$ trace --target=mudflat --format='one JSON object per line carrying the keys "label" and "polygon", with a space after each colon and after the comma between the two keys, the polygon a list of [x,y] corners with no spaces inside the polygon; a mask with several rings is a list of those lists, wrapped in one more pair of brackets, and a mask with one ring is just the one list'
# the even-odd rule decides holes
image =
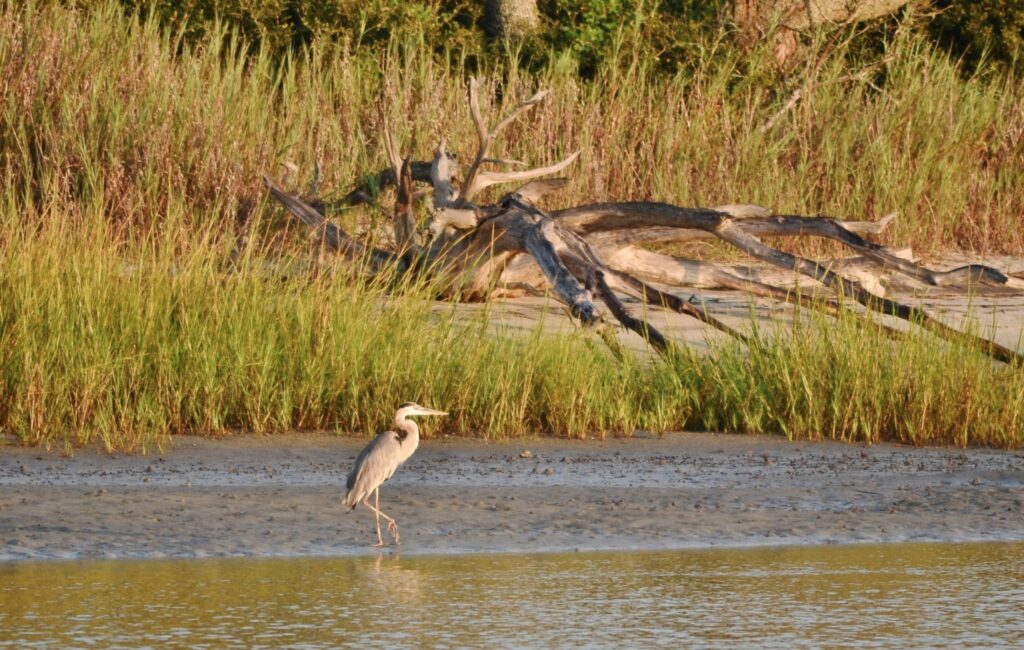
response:
{"label": "mudflat", "polygon": [[[571,441],[543,437],[496,442],[456,438],[429,439],[381,490],[381,508],[399,521],[402,545],[382,550],[407,554],[649,549],[874,542],[1024,540],[1024,452],[981,449],[917,448],[888,444],[865,446],[826,442],[790,442],[780,437],[679,433],[660,436],[640,434],[630,439]],[[72,457],[29,448],[0,447],[0,560],[238,556],[345,555],[376,553],[373,512],[361,507],[349,513],[342,505],[346,476],[358,451],[369,439],[315,434],[244,436],[219,439],[176,436],[162,453],[131,457],[81,449]]]}

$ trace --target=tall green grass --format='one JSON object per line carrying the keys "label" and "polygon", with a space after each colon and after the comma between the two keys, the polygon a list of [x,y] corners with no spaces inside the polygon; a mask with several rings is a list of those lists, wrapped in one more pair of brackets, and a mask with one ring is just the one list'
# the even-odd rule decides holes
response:
{"label": "tall green grass", "polygon": [[[324,165],[323,187],[346,189],[358,175],[383,167],[382,119],[392,125],[405,153],[426,158],[442,133],[468,153],[474,140],[465,98],[466,65],[440,63],[413,39],[393,43],[383,60],[325,47],[279,61],[218,29],[198,46],[124,16],[114,2],[83,11],[53,3],[6,3],[0,18],[0,429],[26,444],[148,449],[172,433],[278,432],[300,428],[364,431],[387,421],[394,405],[412,398],[453,412],[440,426],[450,432],[499,437],[546,431],[560,435],[688,428],[781,433],[795,437],[1018,446],[1022,443],[1022,374],[917,334],[899,344],[850,324],[803,320],[800,330],[752,346],[723,345],[700,357],[684,353],[669,362],[617,361],[585,336],[509,338],[492,334],[486,322],[459,322],[431,310],[429,285],[392,292],[331,261],[306,272],[280,273],[282,256],[298,263],[318,257],[262,193],[260,173],[285,174],[285,163],[297,164],[304,183],[316,160]],[[488,90],[502,91],[494,112],[542,86],[554,91],[535,116],[510,128],[496,154],[543,163],[583,146],[584,158],[557,205],[612,198],[657,198],[691,205],[750,200],[788,211],[868,217],[900,208],[904,217],[891,236],[927,250],[964,246],[1019,253],[1024,86],[1013,78],[961,80],[952,64],[907,33],[894,40],[881,66],[833,49],[818,66],[781,80],[714,38],[696,49],[690,73],[659,82],[624,51],[587,84],[558,68],[530,77],[508,61],[485,61],[480,73]],[[371,232],[378,215],[366,209],[339,215],[356,232]],[[806,98],[765,132],[760,130],[799,86]]]}
{"label": "tall green grass", "polygon": [[[120,251],[100,217],[86,218],[87,233],[69,249],[50,245],[71,233],[69,227],[13,228],[0,256],[0,267],[13,270],[0,278],[2,364],[0,368],[0,428],[27,444],[83,444],[96,441],[109,448],[147,448],[169,433],[221,434],[237,430],[265,432],[305,429],[369,430],[389,420],[396,404],[412,399],[443,406],[455,415],[446,425],[457,432],[501,437],[543,430],[578,436],[588,432],[671,426],[670,416],[654,417],[647,405],[658,396],[644,398],[634,387],[643,379],[639,363],[618,364],[583,340],[556,341],[538,335],[524,341],[493,336],[486,320],[457,324],[450,314],[435,315],[425,297],[430,287],[410,287],[402,294],[386,291],[384,283],[364,285],[345,275],[346,270],[288,279],[267,272],[259,256],[246,257],[227,267],[214,246],[196,245],[185,255],[171,255],[177,241],[153,237],[143,253]],[[673,422],[682,422],[684,413],[674,411]]]}
{"label": "tall green grass", "polygon": [[[226,264],[214,244],[194,244],[186,254],[171,254],[178,242],[153,236],[141,251],[121,249],[98,214],[79,225],[11,228],[0,254],[0,347],[0,430],[14,434],[21,443],[71,447],[94,442],[111,449],[146,449],[162,443],[168,433],[222,434],[240,430],[274,432],[302,429],[371,430],[388,421],[396,404],[412,399],[449,410],[453,415],[440,425],[444,431],[498,438],[544,431],[562,436],[682,429],[783,433],[793,438],[828,438],[856,441],[898,440],[915,444],[1020,446],[1024,439],[1024,375],[967,350],[939,344],[922,332],[895,342],[850,320],[803,315],[793,329],[762,336],[757,345],[723,344],[700,356],[684,351],[666,363],[641,358],[618,361],[590,337],[495,336],[485,317],[469,322],[432,310],[426,286],[396,294],[346,278],[346,270],[287,278],[268,273],[257,255]],[[78,232],[74,247],[52,245]]]}

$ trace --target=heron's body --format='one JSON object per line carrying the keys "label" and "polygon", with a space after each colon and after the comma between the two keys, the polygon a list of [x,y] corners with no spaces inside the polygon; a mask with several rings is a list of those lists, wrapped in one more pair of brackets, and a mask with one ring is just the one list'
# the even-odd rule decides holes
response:
{"label": "heron's body", "polygon": [[346,506],[353,510],[365,498],[392,476],[399,466],[405,462],[417,449],[419,442],[419,436],[414,423],[408,422],[414,426],[411,432],[386,431],[379,434],[364,448],[357,458],[354,466],[347,479],[347,493],[345,499]]}
{"label": "heron's body", "polygon": [[[388,522],[389,530],[397,545],[399,538],[397,525],[393,519],[379,510],[379,488],[417,449],[419,442],[419,432],[416,423],[406,418],[416,415],[443,415],[447,413],[424,408],[414,403],[406,403],[399,408],[395,417],[395,430],[380,433],[360,452],[347,479],[347,492],[345,498],[345,505],[352,510],[361,502],[377,514],[377,526],[378,546],[384,545],[380,530],[380,518],[384,517]],[[375,505],[370,505],[368,500],[371,495],[375,495]]]}

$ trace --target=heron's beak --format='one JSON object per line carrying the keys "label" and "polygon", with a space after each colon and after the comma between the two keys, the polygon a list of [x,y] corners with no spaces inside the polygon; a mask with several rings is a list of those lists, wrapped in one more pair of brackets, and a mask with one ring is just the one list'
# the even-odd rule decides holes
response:
{"label": "heron's beak", "polygon": [[426,415],[441,416],[448,415],[448,412],[441,411],[429,409],[423,409],[420,415]]}

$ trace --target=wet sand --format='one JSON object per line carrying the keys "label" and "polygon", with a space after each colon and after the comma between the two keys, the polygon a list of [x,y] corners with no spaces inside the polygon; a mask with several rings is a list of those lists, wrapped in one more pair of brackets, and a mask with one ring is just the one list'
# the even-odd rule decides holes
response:
{"label": "wet sand", "polygon": [[[923,449],[892,445],[863,446],[834,443],[788,442],[782,438],[684,433],[600,441],[525,440],[498,442],[457,439],[425,440],[417,453],[382,490],[382,508],[401,524],[401,554],[608,550],[875,542],[1024,540],[1024,451]],[[80,450],[72,459],[34,449],[0,448],[0,560],[238,556],[346,555],[374,553],[373,513],[361,508],[348,513],[341,504],[347,470],[366,439],[299,434],[273,437],[243,436],[222,440],[176,437],[162,454],[132,457]]]}

